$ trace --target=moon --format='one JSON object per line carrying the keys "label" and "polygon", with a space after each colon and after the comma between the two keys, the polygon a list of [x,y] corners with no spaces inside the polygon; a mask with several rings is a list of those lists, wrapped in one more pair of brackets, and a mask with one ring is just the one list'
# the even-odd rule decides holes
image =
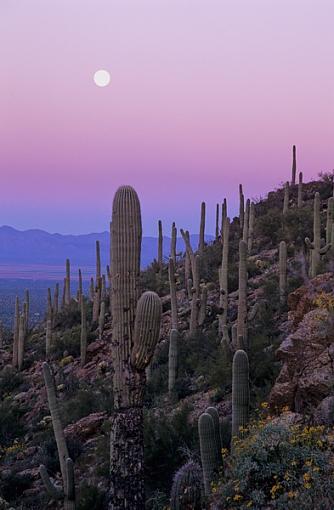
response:
{"label": "moon", "polygon": [[99,87],[105,87],[109,85],[111,79],[111,75],[110,74],[107,70],[101,69],[95,72],[93,77],[95,84]]}

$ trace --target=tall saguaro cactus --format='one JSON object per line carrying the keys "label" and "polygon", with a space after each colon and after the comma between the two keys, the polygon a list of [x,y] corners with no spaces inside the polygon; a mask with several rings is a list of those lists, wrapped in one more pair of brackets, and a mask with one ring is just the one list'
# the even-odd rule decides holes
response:
{"label": "tall saguaro cactus", "polygon": [[297,206],[298,208],[302,208],[303,202],[303,173],[299,171],[298,191],[297,200]]}
{"label": "tall saguaro cactus", "polygon": [[244,240],[247,244],[248,242],[249,225],[250,207],[250,199],[247,199],[246,204],[244,217],[243,230],[243,242]]}
{"label": "tall saguaro cactus", "polygon": [[138,303],[137,312],[136,307],[140,292],[140,258],[142,233],[140,203],[135,190],[129,186],[123,186],[117,190],[113,201],[112,222],[111,265],[112,285],[112,340],[113,384],[115,414],[112,425],[110,454],[111,458],[109,498],[108,505],[109,510],[141,510],[145,506],[143,460],[143,396],[145,384],[145,369],[149,364],[158,340],[161,317],[161,304],[157,294],[150,292],[144,293]]}
{"label": "tall saguaro cactus", "polygon": [[247,278],[248,280],[247,271],[247,243],[244,241],[239,241],[239,277],[238,300],[238,305],[237,328],[237,337],[242,336],[247,345]]}
{"label": "tall saguaro cactus", "polygon": [[219,277],[220,289],[220,297],[219,304],[222,312],[219,318],[219,323],[220,333],[224,332],[223,331],[223,326],[227,324],[228,302],[228,269],[229,247],[230,218],[226,218],[224,222],[224,227],[223,236],[224,240],[223,244],[222,261]]}
{"label": "tall saguaro cactus", "polygon": [[43,372],[51,418],[58,452],[60,467],[63,483],[63,492],[53,485],[47,473],[47,471],[44,465],[40,465],[40,476],[49,495],[54,499],[60,499],[64,498],[64,510],[75,510],[75,491],[73,462],[70,458],[60,417],[60,413],[56,395],[56,391],[54,379],[50,367],[47,362],[43,362]]}
{"label": "tall saguaro cactus", "polygon": [[307,246],[311,251],[311,258],[310,275],[313,279],[318,273],[321,256],[327,252],[331,245],[328,243],[323,247],[321,247],[321,235],[320,212],[320,195],[317,191],[315,194],[314,203],[313,231],[313,242],[311,242],[309,238],[305,238],[305,242]]}
{"label": "tall saguaro cactus", "polygon": [[200,224],[199,241],[198,250],[200,254],[203,252],[205,244],[205,222],[206,206],[205,202],[201,202],[201,213]]}
{"label": "tall saguaro cactus", "polygon": [[248,242],[248,253],[250,254],[252,250],[254,234],[255,220],[255,205],[252,201],[250,205],[249,220],[248,239],[247,244]]}
{"label": "tall saguaro cactus", "polygon": [[21,370],[23,365],[24,354],[25,342],[25,335],[26,331],[25,322],[25,317],[24,313],[22,313],[19,318],[19,324],[18,345],[18,369]]}
{"label": "tall saguaro cactus", "polygon": [[177,300],[176,290],[175,273],[175,266],[174,262],[172,258],[169,259],[169,264],[168,269],[170,290],[171,306],[171,329],[178,329],[178,323]]}
{"label": "tall saguaro cactus", "polygon": [[55,317],[58,313],[59,307],[59,283],[56,283],[54,292],[53,303],[52,308],[53,306],[54,315]]}
{"label": "tall saguaro cactus", "polygon": [[232,437],[240,437],[242,434],[241,428],[247,425],[249,417],[249,365],[247,353],[243,350],[237,350],[234,355],[233,359],[232,374]]}
{"label": "tall saguaro cactus", "polygon": [[198,426],[201,460],[202,466],[205,495],[209,496],[211,492],[211,484],[213,480],[215,472],[218,467],[217,447],[215,425],[212,416],[206,412],[199,417]]}
{"label": "tall saguaro cactus", "polygon": [[101,275],[101,263],[100,248],[100,244],[99,240],[96,240],[96,286],[100,285]]}
{"label": "tall saguaro cactus", "polygon": [[173,222],[172,227],[171,238],[170,257],[173,261],[175,265],[176,263],[176,252],[177,234],[177,229],[175,225],[175,222]]}
{"label": "tall saguaro cactus", "polygon": [[242,184],[239,184],[239,224],[241,233],[243,232],[244,218],[244,197]]}
{"label": "tall saguaro cactus", "polygon": [[163,261],[163,237],[162,222],[160,219],[158,222],[158,264],[160,272],[162,271]]}
{"label": "tall saguaro cactus", "polygon": [[216,205],[216,211],[215,228],[215,240],[218,241],[219,237],[219,204],[218,202]]}
{"label": "tall saguaro cactus", "polygon": [[168,359],[168,390],[171,394],[175,385],[177,370],[177,364],[178,342],[178,332],[176,329],[172,329],[170,332],[169,354]]}
{"label": "tall saguaro cactus", "polygon": [[296,160],[296,147],[297,146],[293,145],[293,155],[292,168],[292,172],[291,185],[295,185],[296,179],[296,171],[297,167]]}
{"label": "tall saguaro cactus", "polygon": [[334,197],[330,197],[328,200],[327,205],[327,211],[326,232],[326,243],[329,244],[334,242],[334,239],[332,239],[332,228],[334,221]]}
{"label": "tall saguaro cactus", "polygon": [[69,305],[71,301],[71,293],[70,274],[70,260],[68,259],[66,259],[66,270],[65,289],[65,305]]}
{"label": "tall saguaro cactus", "polygon": [[286,301],[287,285],[287,249],[286,242],[282,239],[279,246],[279,287],[280,301],[281,305],[284,305]]}

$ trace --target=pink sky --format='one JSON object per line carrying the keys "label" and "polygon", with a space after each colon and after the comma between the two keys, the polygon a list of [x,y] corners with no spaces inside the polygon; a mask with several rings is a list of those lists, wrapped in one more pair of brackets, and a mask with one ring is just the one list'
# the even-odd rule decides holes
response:
{"label": "pink sky", "polygon": [[[231,216],[235,213],[238,184],[242,181],[247,197],[258,197],[290,177],[292,143],[297,145],[298,167],[308,180],[320,171],[334,169],[334,0],[145,0],[0,0],[0,164],[1,176],[0,223],[24,229],[36,227],[63,233],[83,233],[108,229],[113,195],[119,184],[132,184],[137,190],[141,199],[145,235],[155,234],[157,219],[162,218],[168,232],[172,221],[195,232],[198,228],[200,201],[205,200],[208,206],[208,231],[213,231],[215,203],[228,196]],[[93,75],[98,68],[108,69],[112,75],[111,85],[102,89],[94,86]]]}

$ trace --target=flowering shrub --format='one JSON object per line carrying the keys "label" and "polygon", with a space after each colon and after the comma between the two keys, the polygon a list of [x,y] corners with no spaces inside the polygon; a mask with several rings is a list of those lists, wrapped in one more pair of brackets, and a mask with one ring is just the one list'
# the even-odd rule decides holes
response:
{"label": "flowering shrub", "polygon": [[223,451],[224,465],[223,473],[219,480],[212,488],[215,509],[275,509],[332,510],[334,506],[334,431],[326,430],[321,426],[316,427],[297,425],[291,425],[266,417],[251,423],[247,429],[243,429],[243,437],[239,440],[235,438],[233,442],[233,451],[231,455],[225,450]]}

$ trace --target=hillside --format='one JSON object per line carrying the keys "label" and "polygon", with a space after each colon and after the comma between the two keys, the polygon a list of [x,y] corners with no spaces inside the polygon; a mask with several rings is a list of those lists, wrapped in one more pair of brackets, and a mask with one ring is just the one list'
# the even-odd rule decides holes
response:
{"label": "hillside", "polygon": [[[299,187],[303,202],[298,204],[298,185],[276,190],[252,206],[241,207],[241,217],[232,219],[228,229],[226,218],[223,231],[199,250],[198,256],[183,244],[178,245],[174,272],[169,280],[167,259],[171,240],[164,239],[164,256],[161,266],[157,260],[141,272],[141,289],[157,292],[161,299],[162,313],[159,341],[146,372],[147,381],[144,397],[144,464],[146,499],[145,508],[150,510],[177,509],[330,509],[334,508],[334,397],[333,393],[334,317],[334,252],[331,245],[325,246],[333,232],[334,207],[332,180],[327,176]],[[83,354],[81,298],[72,296],[70,303],[55,308],[54,299],[46,312],[48,321],[35,326],[20,324],[26,330],[21,370],[13,366],[13,335],[7,330],[0,353],[0,418],[1,454],[0,477],[1,509],[33,510],[62,508],[63,496],[58,501],[46,493],[39,472],[42,463],[58,489],[62,487],[62,477],[49,407],[43,375],[43,361],[47,360],[54,376],[58,407],[69,456],[74,463],[77,510],[113,508],[107,500],[109,482],[116,474],[109,475],[110,457],[110,433],[119,413],[116,400],[119,389],[113,386],[117,345],[112,333],[112,324],[109,289],[101,288],[97,279],[94,293],[85,297],[88,326],[87,349]],[[305,236],[316,242],[319,236],[319,260],[311,259]],[[74,259],[81,242],[89,244],[86,239],[68,243],[66,255]],[[224,280],[220,266],[229,248]],[[107,252],[107,233],[101,236],[101,247]],[[135,373],[141,382],[145,379],[143,366]],[[48,235],[37,262],[50,242]],[[177,336],[172,339],[170,330],[176,328]],[[88,261],[95,263],[94,252]],[[172,298],[174,281],[176,301]]]}

